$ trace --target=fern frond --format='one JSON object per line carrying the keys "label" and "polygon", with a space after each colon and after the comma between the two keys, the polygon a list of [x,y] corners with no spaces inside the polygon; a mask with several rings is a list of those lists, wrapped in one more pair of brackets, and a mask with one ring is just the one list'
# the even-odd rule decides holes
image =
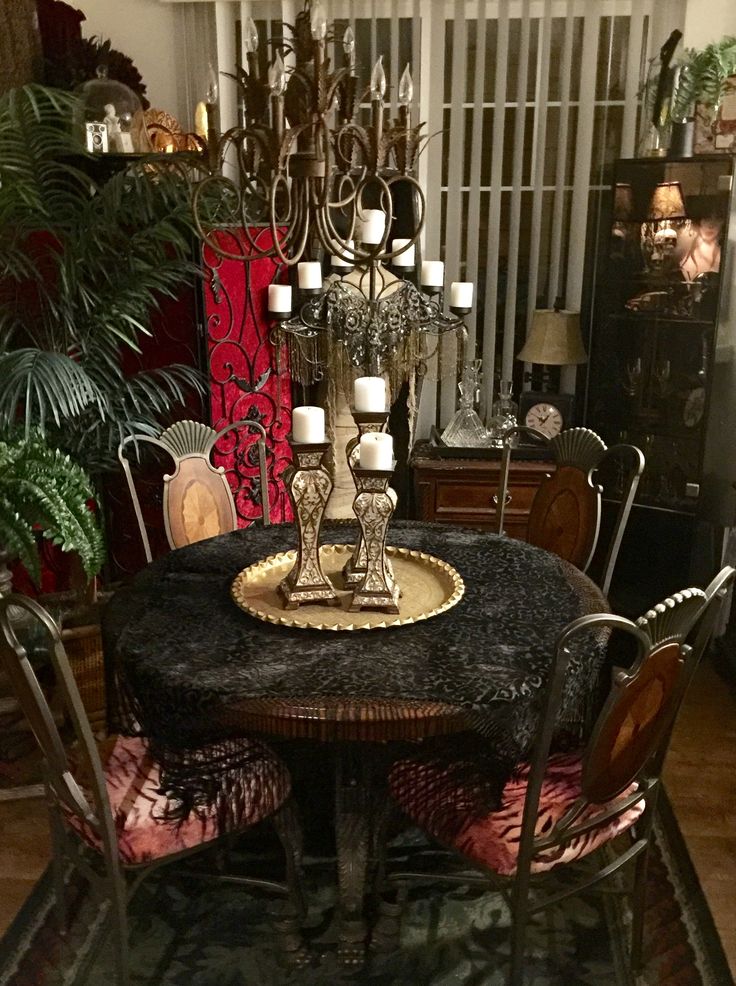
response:
{"label": "fern frond", "polygon": [[98,572],[104,560],[104,544],[101,532],[89,505],[97,499],[86,473],[67,456],[56,449],[49,448],[37,434],[33,433],[29,438],[0,442],[0,544],[11,553],[20,557],[34,578],[38,577],[38,559],[33,531],[35,526],[40,526],[44,537],[61,546],[62,550],[77,552],[89,577]]}

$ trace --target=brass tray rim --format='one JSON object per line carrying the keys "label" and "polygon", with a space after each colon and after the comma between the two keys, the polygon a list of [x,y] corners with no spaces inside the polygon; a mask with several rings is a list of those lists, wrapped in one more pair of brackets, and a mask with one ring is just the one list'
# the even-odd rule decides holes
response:
{"label": "brass tray rim", "polygon": [[[455,606],[465,593],[465,581],[451,564],[431,554],[415,549],[386,545],[386,552],[391,557],[399,556],[419,563],[425,567],[438,569],[448,576],[452,584],[452,590],[444,601],[438,606],[414,616],[408,617],[376,611],[372,613],[378,622],[357,625],[353,624],[342,625],[329,620],[331,609],[326,607],[324,612],[325,620],[312,622],[308,619],[299,619],[300,610],[284,610],[282,615],[275,616],[251,604],[242,592],[242,583],[247,574],[296,560],[296,549],[276,553],[251,564],[238,573],[231,584],[230,596],[240,609],[263,622],[298,629],[325,630],[334,632],[365,631],[411,625],[438,616]],[[343,543],[320,544],[320,552],[348,554],[353,551],[355,545]]]}

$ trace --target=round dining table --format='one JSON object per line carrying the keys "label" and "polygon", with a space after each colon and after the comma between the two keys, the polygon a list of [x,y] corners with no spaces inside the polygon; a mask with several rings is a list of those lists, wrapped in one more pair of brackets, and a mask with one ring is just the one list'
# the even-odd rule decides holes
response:
{"label": "round dining table", "polygon": [[[609,610],[605,598],[591,580],[558,557],[520,541],[447,525],[397,521],[389,528],[389,544],[428,553],[453,565],[465,583],[464,595],[454,607],[430,619],[388,628],[338,631],[297,628],[262,621],[239,608],[231,596],[233,579],[248,565],[295,546],[295,527],[286,525],[242,529],[175,550],[151,563],[109,601],[102,622],[112,725],[123,731],[140,730],[149,740],[168,790],[188,804],[201,803],[208,789],[198,790],[197,755],[202,746],[253,733],[287,739],[322,740],[337,752],[335,821],[341,922],[341,955],[354,961],[364,945],[363,903],[371,850],[375,849],[383,811],[380,790],[388,752],[407,743],[440,744],[452,735],[472,736],[485,753],[489,788],[497,803],[515,764],[528,755],[538,722],[543,689],[558,635],[571,620],[588,613]],[[583,722],[605,659],[605,639],[585,640],[569,661],[562,715],[567,724]],[[334,523],[323,525],[321,543],[355,543],[356,525]],[[202,763],[202,776],[211,778],[211,764]]]}

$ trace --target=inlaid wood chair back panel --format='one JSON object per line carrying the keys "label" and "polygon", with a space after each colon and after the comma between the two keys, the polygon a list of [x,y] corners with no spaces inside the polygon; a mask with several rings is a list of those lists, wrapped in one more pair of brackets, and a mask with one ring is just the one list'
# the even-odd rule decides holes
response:
{"label": "inlaid wood chair back panel", "polygon": [[230,486],[225,475],[210,464],[209,460],[197,454],[180,460],[173,476],[164,476],[164,489],[163,508],[168,540],[172,548],[178,548],[237,528],[237,516]]}
{"label": "inlaid wood chair back panel", "polygon": [[597,471],[604,459],[621,459],[620,505],[603,564],[599,586],[607,594],[629,514],[645,464],[643,454],[633,445],[621,444],[608,448],[596,433],[586,428],[570,428],[550,439],[541,433],[526,426],[513,426],[504,432],[498,500],[498,533],[504,533],[504,514],[507,503],[508,478],[514,442],[519,435],[532,436],[537,442],[548,446],[556,464],[556,471],[541,482],[533,500],[528,521],[527,540],[558,555],[584,571],[588,568],[595,552],[600,531],[602,491],[596,481]]}
{"label": "inlaid wood chair back panel", "polygon": [[601,501],[599,490],[591,482],[587,473],[572,465],[562,465],[552,474],[543,479],[535,495],[529,518],[527,538],[529,542],[552,552],[581,569],[586,569],[597,541],[600,523]]}
{"label": "inlaid wood chair back panel", "polygon": [[671,718],[674,707],[678,678],[683,668],[682,646],[676,642],[669,642],[650,652],[636,675],[620,686],[596,737],[596,742],[589,748],[583,782],[583,793],[593,803],[606,803],[628,787],[653,755]]}
{"label": "inlaid wood chair back panel", "polygon": [[123,467],[138,523],[147,561],[152,561],[150,544],[129,462],[125,453],[129,443],[148,443],[166,452],[174,462],[175,468],[172,474],[164,474],[163,514],[167,539],[171,548],[177,548],[238,528],[238,517],[231,486],[223,467],[214,467],[211,461],[212,450],[225,435],[237,442],[239,433],[250,435],[255,432],[257,438],[247,449],[243,448],[239,454],[242,460],[257,466],[258,474],[253,481],[258,484],[257,495],[262,506],[264,524],[270,524],[268,475],[266,465],[266,431],[258,421],[243,420],[232,423],[218,432],[201,422],[178,421],[155,438],[143,435],[128,436],[119,446],[118,456]]}
{"label": "inlaid wood chair back panel", "polygon": [[636,622],[637,630],[642,631],[649,643],[630,671],[617,671],[611,691],[594,729],[586,754],[582,779],[582,792],[593,803],[603,803],[613,798],[631,784],[652,759],[670,728],[684,693],[683,682],[689,660],[697,662],[700,654],[694,654],[687,640],[709,601],[705,592],[699,589],[686,589],[664,600]]}

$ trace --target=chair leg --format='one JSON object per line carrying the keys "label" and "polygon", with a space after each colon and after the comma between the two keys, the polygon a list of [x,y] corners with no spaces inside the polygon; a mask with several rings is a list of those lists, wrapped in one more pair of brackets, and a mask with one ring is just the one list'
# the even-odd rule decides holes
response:
{"label": "chair leg", "polygon": [[115,972],[116,986],[130,986],[130,949],[128,943],[128,924],[127,901],[119,899],[119,895],[116,892],[113,896],[111,917],[114,923],[113,933],[115,937]]}
{"label": "chair leg", "polygon": [[66,940],[68,932],[68,920],[66,903],[65,870],[64,862],[65,858],[66,838],[63,828],[63,823],[59,817],[57,807],[49,802],[49,818],[51,834],[52,852],[51,866],[56,906],[56,914],[58,926],[58,932],[61,938]]}
{"label": "chair leg", "polygon": [[633,887],[632,914],[631,947],[631,969],[636,974],[641,970],[643,963],[643,944],[644,922],[646,906],[646,887],[649,853],[649,845],[646,849],[640,853],[635,862],[635,873]]}
{"label": "chair leg", "polygon": [[113,948],[115,964],[115,986],[130,986],[130,961],[127,906],[127,890],[124,877],[118,873],[109,875],[108,881],[109,889],[111,930],[113,935]]}
{"label": "chair leg", "polygon": [[511,918],[512,922],[511,935],[511,949],[509,979],[509,986],[523,986],[524,978],[524,967],[526,936],[528,920],[528,911],[529,877],[527,873],[522,876],[517,874],[516,881],[511,898]]}

